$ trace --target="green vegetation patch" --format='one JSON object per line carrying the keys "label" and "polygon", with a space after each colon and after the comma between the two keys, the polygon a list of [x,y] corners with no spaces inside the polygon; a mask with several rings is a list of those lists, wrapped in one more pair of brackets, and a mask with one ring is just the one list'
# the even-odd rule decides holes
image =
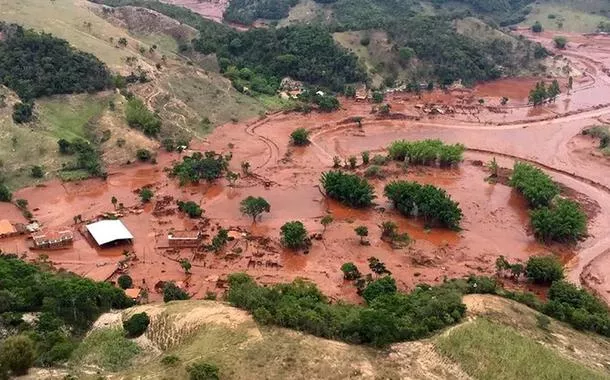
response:
{"label": "green vegetation patch", "polygon": [[136,343],[126,338],[123,330],[119,328],[111,328],[109,329],[95,330],[88,335],[73,354],[72,361],[77,364],[81,365],[85,364],[98,366],[105,370],[112,371],[118,371],[129,367],[132,360],[140,351]]}
{"label": "green vegetation patch", "polygon": [[392,159],[405,162],[409,164],[434,166],[438,164],[442,167],[447,167],[456,165],[463,160],[463,154],[466,148],[461,144],[452,144],[454,145],[444,144],[440,139],[432,140],[415,141],[399,140],[392,143],[389,148],[389,155]]}
{"label": "green vegetation patch", "polygon": [[521,335],[513,328],[489,321],[483,317],[474,321],[452,329],[448,334],[444,334],[436,339],[435,344],[441,353],[458,363],[467,374],[478,379],[587,379],[608,379],[607,375],[591,369],[570,360],[537,342]]}
{"label": "green vegetation patch", "polygon": [[295,6],[300,1],[296,0],[231,0],[223,15],[224,19],[227,21],[235,22],[247,25],[250,25],[258,19],[265,19],[278,20],[287,17],[291,7]]}

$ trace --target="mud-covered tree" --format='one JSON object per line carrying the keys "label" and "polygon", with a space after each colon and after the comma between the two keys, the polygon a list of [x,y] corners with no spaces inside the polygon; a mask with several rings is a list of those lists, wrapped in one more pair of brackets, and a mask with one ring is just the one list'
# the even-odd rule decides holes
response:
{"label": "mud-covered tree", "polygon": [[196,202],[190,201],[178,201],[177,203],[179,210],[185,213],[191,218],[200,218],[203,213],[203,209]]}
{"label": "mud-covered tree", "polygon": [[146,187],[144,188],[143,188],[139,191],[139,195],[142,202],[142,203],[146,203],[150,201],[153,198],[154,194],[152,190],[150,188]]}
{"label": "mud-covered tree", "polygon": [[369,283],[362,292],[362,296],[369,305],[377,298],[383,295],[390,295],[396,293],[397,289],[396,283],[393,277],[388,275],[375,280]]}
{"label": "mud-covered tree", "polygon": [[366,180],[354,174],[349,174],[338,171],[330,171],[322,174],[321,179],[321,183],[326,193],[329,197],[349,206],[359,208],[367,207],[371,205],[375,195],[373,186],[369,184]]}
{"label": "mud-covered tree", "polygon": [[373,272],[379,276],[381,276],[385,274],[391,275],[391,272],[386,268],[385,264],[375,257],[369,257],[368,260],[369,267],[371,270]]}
{"label": "mud-covered tree", "polygon": [[347,262],[342,265],[341,268],[345,280],[353,281],[361,277],[362,276],[360,272],[355,264],[351,262]]}
{"label": "mud-covered tree", "polygon": [[118,199],[114,196],[111,197],[111,202],[115,210],[116,210],[118,201]]}
{"label": "mud-covered tree", "polygon": [[354,230],[357,236],[359,236],[360,240],[360,244],[364,245],[366,242],[364,239],[367,237],[369,232],[367,227],[362,225],[357,227]]}
{"label": "mud-covered tree", "polygon": [[241,169],[243,174],[246,176],[250,175],[250,170],[251,164],[247,161],[243,161],[241,164]]}
{"label": "mud-covered tree", "polygon": [[569,76],[568,81],[567,87],[568,91],[568,96],[569,94],[569,90],[570,92],[573,88],[573,77],[571,76]]}
{"label": "mud-covered tree", "polygon": [[553,40],[556,48],[561,49],[565,49],[566,46],[568,41],[567,42],[567,38],[563,36],[555,36]]}
{"label": "mud-covered tree", "polygon": [[531,211],[530,218],[535,235],[541,240],[547,242],[551,241],[564,242],[575,242],[586,236],[587,232],[587,216],[581,208],[579,204],[573,201],[565,199],[557,199],[553,204],[548,207],[544,207]]}
{"label": "mud-covered tree", "polygon": [[350,156],[348,159],[348,165],[349,169],[355,170],[354,169],[356,168],[357,164],[357,160],[356,156]]}
{"label": "mud-covered tree", "polygon": [[398,227],[396,223],[392,221],[384,221],[379,227],[381,230],[381,235],[382,239],[387,239],[392,240],[397,235]]}
{"label": "mud-covered tree", "polygon": [[527,278],[538,284],[550,284],[564,278],[564,271],[561,263],[555,256],[550,255],[546,256],[534,256],[529,258],[526,264],[525,271]]}
{"label": "mud-covered tree", "polygon": [[179,261],[181,268],[184,270],[185,274],[189,274],[191,273],[190,271],[192,267],[192,265],[188,259],[184,258],[183,258],[179,260]]}
{"label": "mud-covered tree", "polygon": [[150,318],[146,312],[139,313],[133,314],[130,318],[123,322],[123,327],[129,338],[135,338],[140,336],[145,333],[150,323]]}
{"label": "mud-covered tree", "polygon": [[365,151],[361,153],[362,162],[364,165],[368,165],[370,161],[370,153],[367,151]]}
{"label": "mud-covered tree", "polygon": [[309,135],[310,133],[307,129],[303,128],[298,128],[292,132],[290,136],[290,140],[293,145],[298,146],[304,146],[309,144],[310,143],[309,139]]}
{"label": "mud-covered tree", "polygon": [[211,244],[209,248],[210,249],[216,253],[220,252],[225,246],[229,240],[228,230],[223,228],[220,228],[217,233],[212,239]]}
{"label": "mud-covered tree", "polygon": [[118,277],[117,282],[120,288],[123,289],[127,289],[132,287],[133,286],[133,282],[132,278],[128,275],[126,274],[122,274],[122,275]]}
{"label": "mud-covered tree", "polygon": [[530,90],[528,99],[530,103],[534,106],[539,106],[543,104],[548,98],[547,91],[545,84],[542,80],[541,82],[537,82],[534,88]]}
{"label": "mud-covered tree", "polygon": [[282,245],[286,247],[291,249],[296,250],[307,247],[309,245],[309,241],[306,229],[302,222],[298,221],[293,221],[285,223],[281,228],[280,233],[281,241]]}
{"label": "mud-covered tree", "polygon": [[28,337],[24,335],[17,335],[15,336],[10,336],[3,341],[0,345],[0,365],[8,369],[13,376],[19,376],[26,375],[34,363],[35,357],[35,351],[34,342]]}
{"label": "mud-covered tree", "polygon": [[557,97],[561,92],[561,90],[559,84],[557,80],[553,80],[550,86],[548,87],[547,92],[547,99],[551,102],[555,102],[555,101]]}
{"label": "mud-covered tree", "polygon": [[497,258],[495,262],[496,272],[498,275],[507,270],[510,269],[510,264],[503,255],[502,255]]}
{"label": "mud-covered tree", "polygon": [[169,302],[175,300],[186,300],[190,298],[188,294],[180,288],[173,282],[165,282],[163,289],[163,296],[164,302]]}
{"label": "mud-covered tree", "polygon": [[236,182],[239,178],[239,174],[229,170],[227,172],[225,177],[229,183],[230,188],[231,187],[234,187]]}
{"label": "mud-covered tree", "polygon": [[252,217],[254,224],[258,216],[265,212],[270,213],[270,205],[263,197],[257,197],[249,196],[240,202],[240,212],[245,215],[248,215]]}
{"label": "mud-covered tree", "polygon": [[327,227],[334,221],[334,220],[332,216],[333,215],[327,214],[320,220],[321,225],[322,223],[323,229],[323,233],[326,232]]}

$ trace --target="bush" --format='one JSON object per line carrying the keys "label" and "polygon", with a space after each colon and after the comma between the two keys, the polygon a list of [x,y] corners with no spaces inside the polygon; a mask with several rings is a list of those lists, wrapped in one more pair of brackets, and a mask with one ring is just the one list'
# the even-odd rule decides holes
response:
{"label": "bush", "polygon": [[125,110],[126,121],[130,127],[138,129],[148,136],[155,137],[160,132],[161,126],[161,119],[155,114],[149,111],[143,101],[134,97],[128,99]]}
{"label": "bush", "polygon": [[202,216],[203,210],[196,202],[190,201],[185,202],[181,201],[178,201],[177,204],[180,211],[184,212],[191,218],[198,218]]}
{"label": "bush", "polygon": [[573,242],[578,241],[587,235],[587,216],[581,209],[578,203],[570,200],[563,199],[559,199],[550,207],[542,207],[531,212],[531,221],[534,232],[537,237],[544,241]]}
{"label": "bush", "polygon": [[0,183],[0,202],[10,202],[12,198],[12,194],[8,188],[5,184]]}
{"label": "bush", "polygon": [[176,300],[186,300],[190,298],[188,294],[177,286],[174,282],[166,282],[163,288],[163,298],[164,302],[168,302]]}
{"label": "bush", "polygon": [[361,153],[362,161],[364,165],[368,165],[370,160],[370,153],[367,151],[365,151]]}
{"label": "bush", "polygon": [[536,21],[532,26],[531,28],[532,32],[537,33],[539,33],[543,31],[543,29],[542,24],[538,21]]}
{"label": "bush", "polygon": [[359,208],[371,206],[372,201],[375,197],[374,188],[365,180],[354,174],[347,174],[340,171],[330,171],[322,174],[321,183],[326,193],[329,197],[349,206]]}
{"label": "bush", "polygon": [[180,361],[179,357],[178,357],[174,355],[167,355],[169,356],[165,356],[161,359],[161,363],[162,365],[171,367],[176,366]]}
{"label": "bush", "polygon": [[567,41],[566,37],[560,36],[555,36],[554,39],[555,47],[559,49],[564,49],[566,46],[568,41]]}
{"label": "bush", "polygon": [[228,161],[226,157],[213,151],[207,151],[202,154],[199,152],[194,153],[190,156],[185,156],[182,162],[174,164],[171,173],[171,175],[179,178],[181,186],[189,182],[198,183],[201,179],[211,182],[219,178],[223,177],[228,168]]}
{"label": "bush", "polygon": [[219,380],[219,370],[216,365],[204,362],[199,362],[188,366],[187,370],[190,380]]}
{"label": "bush", "polygon": [[153,191],[149,188],[145,187],[147,188],[142,188],[139,192],[139,194],[140,198],[143,203],[146,203],[150,201],[154,195]]}
{"label": "bush", "polygon": [[512,175],[510,179],[510,185],[520,191],[526,199],[531,207],[535,208],[539,207],[548,206],[553,199],[559,194],[559,189],[549,176],[539,169],[529,164],[520,162],[516,162],[514,166]]}
{"label": "bush", "polygon": [[363,298],[370,304],[378,297],[384,295],[388,295],[396,293],[397,289],[395,280],[390,276],[386,276],[371,282],[368,284],[362,293]]}
{"label": "bush", "polygon": [[383,93],[379,91],[375,91],[372,95],[372,99],[374,103],[382,103],[384,99],[384,95]]}
{"label": "bush", "polygon": [[43,178],[44,176],[44,170],[42,166],[34,165],[31,169],[31,176],[34,178]]}
{"label": "bush", "polygon": [[132,278],[128,275],[126,274],[122,274],[117,280],[117,282],[120,288],[123,289],[127,289],[132,287],[133,286],[133,282]]}
{"label": "bush", "polygon": [[282,227],[280,231],[281,241],[282,245],[286,247],[294,250],[306,247],[309,243],[308,240],[307,231],[304,226],[302,222],[298,221],[286,222]]}
{"label": "bush", "polygon": [[421,185],[415,182],[401,181],[393,181],[386,185],[384,189],[384,193],[387,198],[392,201],[395,208],[404,215],[409,217],[414,216],[422,216],[426,225],[431,226],[437,224],[452,229],[459,229],[462,213],[458,203],[452,200],[443,190],[431,185]]}
{"label": "bush", "polygon": [[34,363],[35,356],[34,345],[31,339],[23,335],[18,335],[16,336],[10,336],[3,341],[0,345],[0,367],[3,366],[10,371],[13,376],[19,376],[26,375]]}
{"label": "bush", "polygon": [[381,156],[383,155],[376,154],[376,155],[372,157],[371,162],[373,165],[382,166],[387,164],[388,158],[385,156]]}
{"label": "bush", "polygon": [[376,165],[371,165],[373,166],[370,166],[365,170],[364,175],[367,178],[378,178],[380,179],[385,177],[385,174],[383,170],[380,166]]}
{"label": "bush", "polygon": [[352,281],[357,279],[361,277],[361,274],[356,265],[350,262],[346,263],[344,263],[341,267],[341,271],[343,272],[344,278],[345,280],[349,280]]}
{"label": "bush", "polygon": [[13,112],[12,117],[15,123],[19,124],[24,123],[30,122],[33,118],[33,106],[34,108],[33,102],[27,102],[23,103],[16,103],[13,107]]}
{"label": "bush", "polygon": [[152,154],[149,150],[145,149],[138,149],[136,152],[136,157],[141,161],[147,161],[151,159],[152,155]]}
{"label": "bush", "polygon": [[525,270],[525,273],[528,278],[534,282],[540,284],[550,284],[556,281],[563,279],[564,275],[563,266],[559,260],[553,256],[533,256],[528,259]]}
{"label": "bush", "polygon": [[309,131],[304,128],[298,128],[292,132],[290,136],[291,138],[291,143],[294,145],[299,146],[303,146],[309,144]]}
{"label": "bush", "polygon": [[126,332],[128,337],[134,338],[139,336],[143,334],[147,329],[150,323],[150,319],[146,312],[138,313],[131,316],[128,320],[123,322],[123,327]]}
{"label": "bush", "polygon": [[434,166],[438,163],[442,167],[448,167],[456,165],[463,160],[463,154],[465,150],[465,146],[461,144],[447,145],[439,140],[431,140],[413,141],[399,140],[393,142],[389,148],[389,155],[392,159],[406,162],[413,165],[421,165]]}

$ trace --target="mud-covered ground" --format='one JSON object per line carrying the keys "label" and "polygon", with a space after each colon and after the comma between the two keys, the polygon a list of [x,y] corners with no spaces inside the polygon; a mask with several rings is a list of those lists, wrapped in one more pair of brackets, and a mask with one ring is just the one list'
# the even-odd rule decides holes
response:
{"label": "mud-covered ground", "polygon": [[[110,168],[108,180],[93,179],[77,183],[49,182],[42,186],[19,190],[14,197],[27,199],[35,218],[44,225],[44,231],[74,229],[76,239],[72,248],[54,251],[31,251],[24,236],[0,240],[0,250],[20,253],[32,259],[44,252],[55,265],[99,280],[118,276],[114,269],[130,250],[126,272],[134,278],[136,285],[149,288],[152,300],[161,297],[152,289],[158,280],[184,281],[190,294],[201,297],[208,291],[221,291],[222,280],[230,273],[244,270],[266,284],[302,277],[313,280],[329,297],[357,300],[353,286],[343,281],[339,266],[351,260],[367,273],[367,259],[373,255],[383,261],[404,290],[420,282],[432,283],[467,274],[492,274],[497,255],[524,262],[531,255],[555,252],[568,264],[570,281],[582,281],[609,301],[610,225],[610,179],[607,159],[596,152],[594,140],[579,135],[583,128],[605,122],[610,116],[610,78],[606,73],[610,58],[610,37],[567,36],[571,42],[562,54],[573,69],[576,84],[568,96],[566,89],[555,103],[535,109],[527,106],[527,95],[536,79],[510,79],[479,85],[473,90],[438,91],[418,97],[411,94],[394,94],[388,97],[394,116],[381,118],[371,112],[371,103],[342,100],[343,109],[330,114],[277,113],[245,124],[228,124],[216,129],[205,141],[195,142],[190,151],[232,152],[231,170],[240,172],[240,162],[249,160],[254,175],[241,178],[233,188],[222,178],[215,183],[181,187],[163,171],[182,154],[159,152],[156,165],[140,164]],[[325,198],[318,187],[320,174],[331,168],[333,155],[346,158],[366,150],[382,154],[392,140],[438,138],[450,143],[461,142],[469,148],[464,161],[457,169],[402,167],[394,162],[384,167],[386,178],[372,181],[377,191],[376,206],[367,211],[349,209]],[[487,171],[479,164],[496,157],[502,167],[511,167],[515,159],[526,160],[541,166],[563,186],[565,195],[581,201],[591,216],[588,239],[572,247],[545,246],[537,242],[529,231],[527,209],[521,196],[506,185],[486,183]],[[421,223],[396,214],[381,193],[385,183],[394,179],[408,179],[440,186],[459,202],[464,214],[461,232],[425,228]],[[85,221],[115,209],[110,200],[114,195],[125,207],[123,221],[135,237],[133,245],[97,249],[79,231],[73,217],[80,214]],[[229,228],[234,239],[221,254],[190,249],[168,250],[167,233],[171,230],[201,229],[208,243],[219,227]],[[286,251],[279,245],[279,229],[286,221],[301,220],[312,234],[323,232],[319,220],[329,211],[335,220],[307,253]],[[393,219],[414,241],[408,248],[394,249],[380,238],[379,223]],[[239,202],[248,195],[263,196],[270,202],[272,211],[255,224],[239,212]],[[175,200],[194,200],[205,210],[204,220],[191,220],[176,212]],[[289,146],[289,133],[299,126],[311,129],[311,144],[303,149]],[[136,190],[149,184],[156,193],[152,203],[141,206]],[[13,205],[1,203],[0,214],[15,222],[25,221]],[[353,228],[365,224],[369,229],[369,246],[360,245]],[[186,275],[177,261],[186,257],[193,263],[192,275]],[[364,117],[361,129],[348,119],[354,116]],[[552,36],[534,36],[549,47]],[[510,99],[504,107],[499,104],[502,95]],[[436,107],[441,113],[428,112]]]}

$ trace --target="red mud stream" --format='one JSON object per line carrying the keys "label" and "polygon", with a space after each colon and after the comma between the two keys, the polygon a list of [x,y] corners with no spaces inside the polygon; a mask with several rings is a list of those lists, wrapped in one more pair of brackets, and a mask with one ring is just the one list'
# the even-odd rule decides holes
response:
{"label": "red mud stream", "polygon": [[[610,81],[603,70],[610,61],[610,39],[576,37],[564,54],[587,75],[577,78],[572,95],[563,94],[555,104],[535,110],[525,105],[528,91],[536,79],[505,80],[477,86],[473,91],[435,92],[419,98],[403,93],[391,96],[392,111],[418,116],[419,120],[378,120],[371,113],[371,104],[343,100],[344,109],[331,114],[275,114],[261,120],[242,125],[231,124],[216,129],[205,142],[195,144],[194,149],[228,152],[233,143],[232,170],[239,171],[240,161],[249,160],[256,176],[240,179],[233,189],[223,179],[212,185],[180,187],[162,171],[180,154],[159,153],[158,165],[137,165],[113,168],[107,181],[89,180],[78,183],[47,182],[46,186],[22,189],[14,197],[27,199],[34,215],[47,231],[73,227],[73,218],[80,213],[85,220],[115,209],[110,201],[112,195],[132,210],[122,220],[135,237],[133,246],[121,246],[105,249],[94,248],[78,231],[73,248],[56,251],[29,251],[24,237],[0,240],[0,249],[33,257],[45,252],[56,265],[96,279],[104,279],[113,272],[125,249],[133,250],[138,259],[130,262],[127,271],[139,286],[149,287],[152,300],[161,298],[151,290],[158,280],[187,281],[189,293],[201,298],[207,291],[219,291],[216,281],[233,272],[246,271],[265,284],[304,277],[312,280],[332,298],[357,300],[353,286],[343,282],[339,267],[348,260],[356,263],[363,272],[367,272],[367,257],[375,256],[387,264],[403,290],[421,282],[439,282],[445,277],[493,273],[495,258],[501,254],[512,260],[524,261],[532,255],[556,250],[539,244],[528,232],[528,217],[523,199],[506,185],[485,183],[486,172],[469,160],[487,161],[495,154],[502,166],[512,166],[515,157],[542,164],[556,180],[599,205],[599,212],[590,224],[590,238],[571,249],[563,249],[564,256],[575,258],[568,263],[571,281],[582,281],[609,300],[610,236],[610,178],[606,159],[591,154],[594,145],[578,136],[582,128],[601,122],[598,118],[610,115],[608,91]],[[333,155],[345,158],[365,150],[382,151],[392,140],[399,139],[440,138],[447,142],[460,142],[473,149],[458,170],[410,168],[407,172],[395,164],[387,165],[388,178],[374,181],[378,196],[376,208],[366,211],[349,209],[324,198],[317,187],[320,174],[331,167]],[[437,229],[426,231],[419,222],[395,214],[382,195],[383,184],[392,179],[408,179],[440,186],[461,204],[464,214],[461,233]],[[197,222],[179,215],[153,216],[154,203],[141,208],[136,190],[145,185],[152,185],[157,200],[170,195],[176,200],[192,200],[201,204],[211,224],[199,228],[212,237],[219,226],[232,229],[233,240],[221,255],[184,249],[174,254],[166,250],[168,231],[196,228]],[[323,231],[319,219],[329,211],[335,218],[321,240],[315,240],[308,254],[285,251],[279,245],[279,227],[289,220],[301,220],[311,233]],[[415,240],[408,249],[394,249],[380,239],[379,223],[392,219]],[[239,201],[249,195],[263,196],[271,203],[271,212],[253,225],[249,218],[239,214]],[[300,126],[312,129],[312,145],[298,149],[289,147],[289,132]],[[432,101],[454,106],[457,113],[431,116],[415,105]],[[15,222],[24,221],[14,206],[2,203],[0,214]],[[359,225],[368,226],[370,246],[361,246],[353,228]],[[193,261],[192,275],[186,277],[177,261],[182,257]],[[364,116],[363,128],[342,121],[351,116]],[[497,105],[503,95],[511,98],[506,107],[486,108]],[[242,230],[272,240],[246,239]],[[486,106],[479,106],[477,100],[484,97]]]}

